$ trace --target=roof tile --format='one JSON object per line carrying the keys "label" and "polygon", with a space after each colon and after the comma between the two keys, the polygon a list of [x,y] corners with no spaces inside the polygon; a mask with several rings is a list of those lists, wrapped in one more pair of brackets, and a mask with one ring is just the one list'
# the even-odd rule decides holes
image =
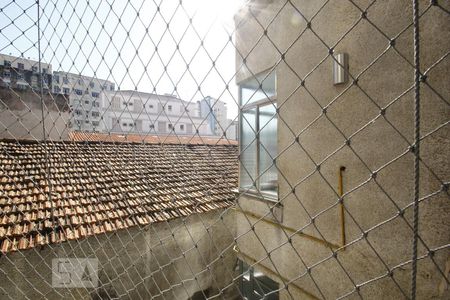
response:
{"label": "roof tile", "polygon": [[[237,148],[235,144],[229,144],[216,140],[215,143],[201,144],[200,141],[156,143],[154,139],[126,138],[127,143],[123,143],[120,137],[111,137],[111,143],[106,138],[96,134],[81,142],[66,142],[0,141],[0,160],[2,164],[0,171],[0,248],[3,253],[28,249],[41,245],[79,239],[92,235],[169,220],[175,218],[227,207],[235,200],[232,191],[237,185]],[[45,161],[46,153],[50,163],[49,183],[45,178],[47,167]],[[82,136],[72,136],[74,140],[80,140]]]}

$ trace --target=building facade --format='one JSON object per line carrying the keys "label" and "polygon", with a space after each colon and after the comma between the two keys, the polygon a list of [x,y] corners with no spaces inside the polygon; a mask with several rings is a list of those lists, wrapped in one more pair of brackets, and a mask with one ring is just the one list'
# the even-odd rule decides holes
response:
{"label": "building facade", "polygon": [[238,140],[239,134],[239,124],[238,120],[235,120],[227,119],[226,134],[226,138],[232,140]]}
{"label": "building facade", "polygon": [[131,133],[165,135],[171,134],[182,135],[212,135],[207,121],[199,115],[198,107],[197,103],[191,103],[180,99],[172,95],[160,95],[129,90],[131,91],[126,91],[106,92],[102,93],[103,101],[103,120],[105,125],[104,130],[108,132],[121,133]]}
{"label": "building facade", "polygon": [[226,103],[220,100],[208,96],[198,102],[199,108],[200,116],[208,121],[209,126],[212,133],[217,136],[222,136],[226,130],[227,124],[227,110]]}
{"label": "building facade", "polygon": [[[39,66],[40,62],[24,58],[4,54],[0,54],[0,87],[11,88],[18,90],[23,90],[32,89],[40,92]],[[51,90],[52,66],[51,64],[41,63],[41,72],[43,75],[42,79],[44,92]]]}
{"label": "building facade", "polygon": [[101,96],[102,92],[109,92],[115,90],[115,85],[110,81],[61,71],[53,72],[53,88],[52,90],[54,94],[63,95],[67,98],[70,104],[71,112],[70,128],[73,130],[92,132],[100,132],[104,130],[105,126],[104,122],[102,118],[103,113],[102,109],[103,105]]}
{"label": "building facade", "polygon": [[[411,286],[411,257],[413,241],[413,225],[414,155],[410,148],[414,141],[414,92],[408,89],[414,87],[412,9],[411,1],[379,1],[373,6],[360,2],[360,10],[352,2],[330,1],[264,1],[251,1],[250,10],[241,10],[236,16],[237,82],[240,87],[240,194],[236,226],[239,257],[243,265],[242,286],[255,287],[245,272],[252,268],[272,283],[265,293],[276,299],[409,299]],[[422,84],[420,193],[421,197],[419,219],[420,241],[417,280],[417,299],[448,299],[449,233],[450,204],[444,182],[448,182],[450,171],[448,161],[450,149],[448,121],[450,112],[447,99],[450,92],[448,82],[450,35],[448,14],[426,1],[419,1],[427,11],[420,16],[421,68],[428,73]],[[338,84],[333,81],[333,68],[336,64],[331,54],[348,54],[348,81]],[[259,292],[253,290],[246,294],[247,288],[242,288],[244,296]]]}

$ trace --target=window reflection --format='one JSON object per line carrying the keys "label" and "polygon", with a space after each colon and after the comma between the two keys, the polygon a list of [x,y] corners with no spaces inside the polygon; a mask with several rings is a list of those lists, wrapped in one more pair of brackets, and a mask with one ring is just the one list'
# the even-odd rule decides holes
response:
{"label": "window reflection", "polygon": [[258,193],[277,195],[278,191],[277,169],[274,163],[274,159],[278,153],[277,146],[277,124],[276,101],[273,96],[275,96],[275,72],[271,72],[268,76],[266,72],[246,81],[240,85],[241,93],[241,97],[240,102],[243,106],[240,118],[241,129],[240,144],[241,153],[240,160],[240,187],[246,190],[254,191]]}
{"label": "window reflection", "polygon": [[259,158],[260,190],[270,192],[276,194],[278,189],[277,170],[273,161],[277,154],[277,117],[275,105],[270,104],[259,108],[259,126],[260,130],[259,137]]}
{"label": "window reflection", "polygon": [[254,77],[250,80],[246,81],[240,85],[241,89],[241,104],[246,105],[260,100],[270,98],[276,95],[275,84],[275,71],[266,76],[266,73]]}

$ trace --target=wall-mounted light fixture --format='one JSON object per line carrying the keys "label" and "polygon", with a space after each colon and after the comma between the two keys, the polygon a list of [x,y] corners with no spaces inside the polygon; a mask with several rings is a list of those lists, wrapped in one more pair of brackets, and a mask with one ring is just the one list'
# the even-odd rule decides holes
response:
{"label": "wall-mounted light fixture", "polygon": [[334,55],[333,64],[333,81],[334,85],[343,84],[348,82],[348,54],[346,53],[342,53]]}

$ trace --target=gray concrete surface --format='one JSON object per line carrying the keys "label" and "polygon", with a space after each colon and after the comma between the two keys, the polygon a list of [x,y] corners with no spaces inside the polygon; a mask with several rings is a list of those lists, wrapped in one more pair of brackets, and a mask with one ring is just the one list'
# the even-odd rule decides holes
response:
{"label": "gray concrete surface", "polygon": [[[4,138],[9,139],[23,139],[42,140],[44,136],[42,121],[42,112],[41,99],[39,91],[25,90],[23,91],[4,88],[0,88],[0,139]],[[70,115],[68,101],[63,95],[50,94],[46,93],[43,97],[44,103],[44,112],[45,138],[53,140],[65,140],[68,138]]]}

